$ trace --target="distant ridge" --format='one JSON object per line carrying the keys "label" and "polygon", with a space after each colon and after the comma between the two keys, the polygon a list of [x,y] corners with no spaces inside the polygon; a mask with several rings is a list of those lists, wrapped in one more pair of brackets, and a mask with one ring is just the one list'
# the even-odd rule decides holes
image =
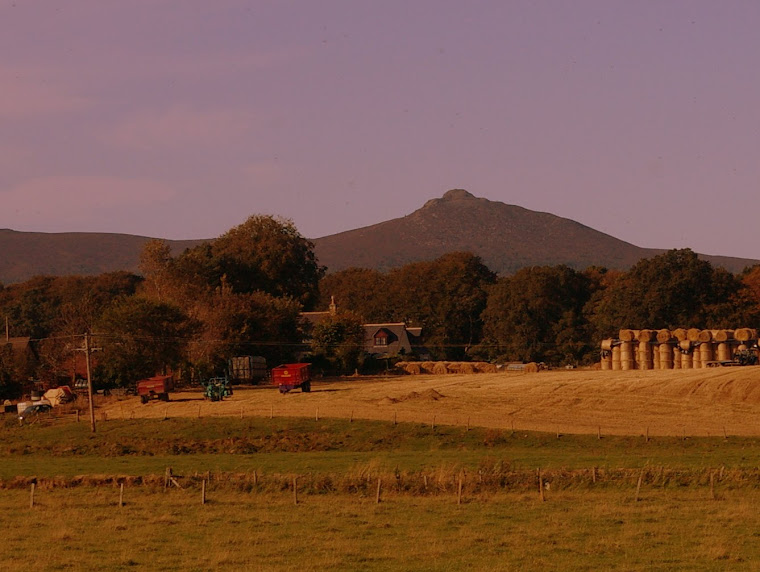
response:
{"label": "distant ridge", "polygon": [[[462,188],[447,191],[441,198],[428,200],[423,207],[406,216],[377,224],[316,239],[316,250],[320,263],[335,271],[354,266],[385,270],[412,262],[434,259],[450,251],[469,251],[479,255],[492,270],[508,275],[525,266],[564,264],[577,269],[584,269],[593,265],[622,270],[628,269],[641,259],[658,255],[666,250],[641,248],[565,218],[475,196]],[[718,256],[701,256],[713,264],[735,273],[759,261]]]}
{"label": "distant ridge", "polygon": [[[151,238],[135,235],[108,233],[49,233],[23,232],[0,228],[0,283],[7,284],[24,281],[36,275],[91,275],[120,270],[137,271],[142,247]],[[203,240],[167,241],[173,253],[177,254],[190,247],[200,244]]]}
{"label": "distant ridge", "polygon": [[[416,261],[431,260],[451,251],[469,251],[479,255],[492,270],[504,274],[512,273],[525,266],[565,264],[579,270],[593,265],[622,270],[628,269],[641,259],[658,255],[666,250],[641,248],[568,219],[474,196],[466,190],[454,189],[437,198],[427,201],[421,208],[406,216],[357,229],[315,239],[315,248],[320,264],[327,266],[329,271],[338,271],[352,266],[386,270]],[[0,283],[7,284],[24,281],[36,275],[91,275],[120,270],[137,272],[141,249],[149,237],[110,233],[39,233],[0,229]],[[699,255],[713,264],[736,273],[760,261],[749,259]],[[174,255],[210,239],[167,241]]]}

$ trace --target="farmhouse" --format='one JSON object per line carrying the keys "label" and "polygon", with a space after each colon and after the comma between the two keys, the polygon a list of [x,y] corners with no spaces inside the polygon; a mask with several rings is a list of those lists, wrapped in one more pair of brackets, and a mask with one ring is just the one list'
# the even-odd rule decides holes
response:
{"label": "farmhouse", "polygon": [[409,355],[422,351],[427,354],[421,344],[422,327],[407,327],[404,322],[392,323],[364,324],[364,351],[372,356],[382,358],[397,355]]}

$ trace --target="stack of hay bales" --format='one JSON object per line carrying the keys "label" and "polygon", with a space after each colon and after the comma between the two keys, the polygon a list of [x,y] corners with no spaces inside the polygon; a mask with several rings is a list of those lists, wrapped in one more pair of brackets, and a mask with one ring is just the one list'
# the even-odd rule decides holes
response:
{"label": "stack of hay bales", "polygon": [[616,370],[687,369],[707,367],[716,361],[732,361],[736,351],[756,347],[758,342],[758,331],[751,328],[705,330],[694,328],[680,328],[672,330],[666,329],[655,330],[645,329],[639,330],[621,329],[617,338],[604,339],[601,343],[601,358],[599,366],[601,370]]}
{"label": "stack of hay bales", "polygon": [[455,362],[445,361],[407,362],[403,361],[396,363],[396,368],[404,373],[415,375],[424,374],[442,375],[451,374],[492,373],[497,373],[499,370],[495,364],[484,362]]}

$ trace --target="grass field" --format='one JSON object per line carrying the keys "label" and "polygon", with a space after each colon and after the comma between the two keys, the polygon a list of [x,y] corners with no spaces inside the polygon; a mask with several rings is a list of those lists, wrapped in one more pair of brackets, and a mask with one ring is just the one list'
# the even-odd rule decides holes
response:
{"label": "grass field", "polygon": [[29,495],[27,491],[3,491],[0,495],[0,524],[5,532],[0,566],[6,570],[38,570],[208,570],[212,569],[257,570],[603,570],[694,570],[757,569],[760,563],[757,539],[760,523],[758,491],[730,492],[715,502],[706,498],[703,492],[689,489],[649,490],[636,503],[631,494],[616,490],[549,492],[545,503],[533,495],[510,492],[466,498],[460,506],[452,498],[388,495],[377,505],[373,499],[342,495],[309,495],[294,506],[289,493],[260,495],[209,489],[207,505],[200,505],[198,490],[147,491],[127,488],[124,507],[119,507],[116,487],[63,489],[39,492],[34,509],[28,509]]}
{"label": "grass field", "polygon": [[[133,398],[108,400],[99,407],[97,433],[91,434],[86,417],[50,416],[20,427],[12,417],[0,424],[0,524],[5,536],[0,558],[0,570],[28,570],[31,563],[40,570],[207,570],[211,569],[272,570],[546,570],[689,570],[760,569],[760,512],[760,454],[754,384],[759,368],[731,368],[731,372],[705,370],[670,381],[653,372],[566,372],[521,376],[460,376],[331,381],[315,384],[314,393],[281,395],[270,388],[244,389],[222,403],[204,403],[194,392],[176,393],[172,402],[141,405]],[[164,487],[167,466],[179,486]],[[124,484],[125,506],[118,507],[120,484]],[[35,507],[30,507],[31,483],[35,483]],[[293,503],[293,478],[298,488],[298,504]],[[381,483],[381,502],[376,504],[377,482]],[[674,420],[663,423],[669,405]],[[545,499],[540,499],[538,467]],[[629,412],[616,420],[627,402]],[[208,503],[200,503],[204,486]]]}

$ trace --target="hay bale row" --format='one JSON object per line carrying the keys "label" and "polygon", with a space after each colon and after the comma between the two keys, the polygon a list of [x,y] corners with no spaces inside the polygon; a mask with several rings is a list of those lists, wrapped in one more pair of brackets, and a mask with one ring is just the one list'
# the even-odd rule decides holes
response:
{"label": "hay bale row", "polygon": [[608,338],[601,342],[601,355],[600,370],[615,370],[688,369],[706,367],[708,362],[732,360],[737,350],[745,350],[757,342],[758,331],[750,328],[707,330],[679,328],[671,331],[667,329],[654,330],[646,329],[639,330],[621,329],[617,339]]}
{"label": "hay bale row", "polygon": [[424,362],[398,362],[395,367],[403,373],[414,375],[427,374],[439,375],[454,374],[495,373],[498,371],[497,365],[486,362],[475,362],[428,361]]}

